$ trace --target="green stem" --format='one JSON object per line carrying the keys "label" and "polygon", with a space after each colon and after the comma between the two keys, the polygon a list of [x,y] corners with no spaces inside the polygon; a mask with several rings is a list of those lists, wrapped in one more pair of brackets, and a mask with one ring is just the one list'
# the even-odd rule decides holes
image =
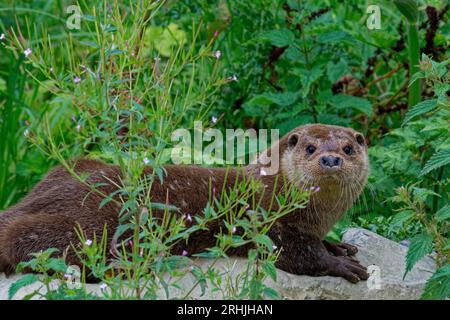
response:
{"label": "green stem", "polygon": [[[420,52],[419,39],[417,25],[414,21],[414,23],[409,22],[408,25],[408,37],[409,59],[409,77],[411,78],[415,73],[419,71],[419,56]],[[420,81],[418,80],[413,83],[409,88],[408,103],[408,107],[410,108],[420,102],[421,98],[420,85]]]}

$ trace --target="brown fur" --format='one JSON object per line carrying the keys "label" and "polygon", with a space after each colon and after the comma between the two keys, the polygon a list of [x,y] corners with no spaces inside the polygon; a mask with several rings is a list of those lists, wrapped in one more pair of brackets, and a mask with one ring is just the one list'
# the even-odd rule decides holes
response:
{"label": "brown fur", "polygon": [[[323,241],[323,237],[351,206],[361,192],[366,181],[368,172],[367,148],[360,134],[349,128],[321,125],[307,125],[295,129],[278,142],[280,157],[280,171],[274,175],[261,175],[261,168],[269,165],[260,163],[242,168],[204,168],[193,166],[183,166],[167,165],[163,185],[156,178],[151,190],[151,202],[168,203],[179,208],[180,214],[200,215],[209,199],[211,183],[217,190],[217,196],[231,188],[239,177],[246,176],[261,180],[267,188],[262,204],[267,210],[270,196],[274,188],[274,180],[296,183],[300,188],[320,187],[320,191],[313,194],[307,207],[282,218],[269,230],[269,235],[277,247],[282,250],[276,266],[294,274],[327,275],[341,276],[353,282],[368,278],[365,268],[347,256],[356,252],[356,248],[348,245],[332,245]],[[79,225],[89,237],[101,235],[106,224],[110,240],[119,223],[118,215],[121,206],[113,201],[99,208],[103,197],[72,177],[63,167],[59,166],[52,170],[20,203],[0,214],[0,271],[12,271],[19,262],[30,259],[30,253],[53,247],[67,253],[66,259],[69,264],[80,264],[77,258],[70,248],[70,244],[79,245],[74,228]],[[75,171],[79,174],[88,174],[87,184],[104,183],[99,189],[105,194],[113,193],[121,183],[119,167],[92,160],[78,160],[75,165]],[[214,235],[219,231],[220,223],[215,223],[206,231],[197,231],[188,242],[174,246],[173,255],[185,250],[191,254],[202,251],[215,243]],[[340,156],[343,160],[341,167],[330,173],[320,167],[319,160],[322,155]],[[230,254],[245,255],[249,246],[233,250]],[[354,154],[347,155],[342,150],[347,144],[354,148]],[[304,149],[309,145],[316,146],[316,151],[310,155]],[[144,174],[152,173],[152,168],[145,168]],[[267,155],[271,154],[273,147],[267,150]]]}

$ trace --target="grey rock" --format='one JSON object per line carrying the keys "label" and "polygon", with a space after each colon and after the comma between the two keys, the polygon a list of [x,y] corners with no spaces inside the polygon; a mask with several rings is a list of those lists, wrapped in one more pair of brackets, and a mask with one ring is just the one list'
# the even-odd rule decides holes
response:
{"label": "grey rock", "polygon": [[[286,299],[419,299],[426,281],[434,272],[436,267],[433,259],[429,255],[417,263],[411,272],[403,279],[405,267],[405,259],[407,248],[397,243],[386,239],[366,229],[348,229],[343,236],[343,241],[358,247],[359,251],[356,257],[363,265],[368,266],[371,276],[368,281],[353,284],[341,278],[327,276],[321,277],[299,276],[291,274],[278,270],[276,283],[268,279],[265,284],[275,289]],[[209,286],[203,296],[199,286],[195,286],[195,278],[188,272],[178,283],[180,288],[171,289],[168,296],[161,290],[160,294],[161,298],[168,298],[182,297],[193,287],[190,297],[204,299],[217,299],[228,294],[230,289],[222,285],[222,291],[213,290]],[[229,279],[235,279],[243,274],[246,267],[246,259],[230,259],[228,260],[218,260],[214,268],[229,275]],[[0,278],[0,299],[7,299],[9,287],[22,276],[14,275],[7,278],[1,273]],[[19,299],[39,288],[36,283],[20,290],[14,298]],[[211,265],[211,260],[203,259],[193,259],[193,264],[206,268]],[[88,284],[86,288],[89,292],[100,294],[102,290],[99,284]],[[239,287],[239,280],[234,284]],[[58,286],[56,282],[51,286]]]}

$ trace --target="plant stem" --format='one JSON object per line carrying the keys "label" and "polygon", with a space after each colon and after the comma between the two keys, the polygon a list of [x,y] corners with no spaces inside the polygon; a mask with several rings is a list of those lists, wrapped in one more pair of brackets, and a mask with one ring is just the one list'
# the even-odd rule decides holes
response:
{"label": "plant stem", "polygon": [[[409,22],[408,25],[408,37],[409,59],[409,75],[410,79],[415,73],[419,71],[419,58],[420,50],[418,33],[416,21],[415,23]],[[420,102],[421,98],[420,87],[420,80],[416,80],[409,88],[408,101],[408,107],[410,108]]]}

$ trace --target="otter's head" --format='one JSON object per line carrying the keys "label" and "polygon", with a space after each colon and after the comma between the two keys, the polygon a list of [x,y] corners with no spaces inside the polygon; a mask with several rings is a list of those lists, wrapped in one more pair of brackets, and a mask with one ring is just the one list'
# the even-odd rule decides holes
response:
{"label": "otter's head", "polygon": [[313,186],[323,188],[341,186],[345,186],[353,189],[354,193],[359,193],[362,189],[366,182],[368,173],[368,166],[367,147],[364,138],[362,134],[350,128],[329,125],[313,124],[299,127],[290,132],[284,139],[281,157],[283,174],[292,182],[298,182],[304,187],[311,187]]}

